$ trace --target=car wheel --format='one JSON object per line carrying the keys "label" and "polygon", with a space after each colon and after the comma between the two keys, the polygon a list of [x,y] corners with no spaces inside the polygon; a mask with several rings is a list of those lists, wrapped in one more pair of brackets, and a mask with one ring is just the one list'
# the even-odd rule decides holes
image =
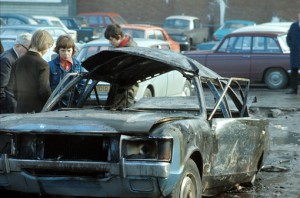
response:
{"label": "car wheel", "polygon": [[189,159],[185,165],[185,167],[179,181],[178,181],[169,197],[170,198],[197,198],[201,197],[202,193],[202,185],[200,175],[197,166],[193,160]]}
{"label": "car wheel", "polygon": [[265,84],[271,89],[280,89],[285,88],[288,82],[288,78],[287,74],[283,69],[277,68],[273,68],[266,71],[268,72],[265,73],[264,80]]}
{"label": "car wheel", "polygon": [[182,95],[185,96],[191,96],[191,91],[192,93],[191,88],[191,83],[188,81],[186,81],[184,86]]}
{"label": "car wheel", "polygon": [[143,97],[153,97],[151,90],[148,88],[146,88],[145,93],[144,91]]}

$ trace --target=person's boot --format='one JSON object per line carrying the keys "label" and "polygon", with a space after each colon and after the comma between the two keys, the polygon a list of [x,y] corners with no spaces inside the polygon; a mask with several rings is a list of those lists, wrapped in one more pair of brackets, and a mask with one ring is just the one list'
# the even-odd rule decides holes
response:
{"label": "person's boot", "polygon": [[285,93],[288,94],[297,94],[297,91],[293,89],[292,89],[287,92]]}

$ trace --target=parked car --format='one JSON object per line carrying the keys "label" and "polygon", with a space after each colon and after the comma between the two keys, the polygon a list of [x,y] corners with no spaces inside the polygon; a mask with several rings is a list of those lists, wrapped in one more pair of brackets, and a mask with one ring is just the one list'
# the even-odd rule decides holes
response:
{"label": "parked car", "polygon": [[75,41],[73,42],[77,42],[77,32],[75,30],[69,29],[65,25],[58,17],[50,16],[45,16],[36,15],[32,16],[39,22],[39,24],[48,26],[47,25],[60,27],[64,29],[72,38]]}
{"label": "parked car", "polygon": [[239,29],[234,32],[227,35],[224,38],[217,46],[214,50],[204,51],[184,52],[185,55],[194,59],[223,76],[230,77],[234,76],[237,77],[248,78],[254,83],[264,83],[271,89],[280,89],[286,87],[289,82],[289,72],[290,68],[289,61],[290,50],[286,43],[286,33],[283,28],[281,30],[277,28],[258,26],[254,26],[252,27],[246,27]]}
{"label": "parked car", "polygon": [[[81,63],[91,56],[99,52],[105,50],[112,49],[114,48],[107,39],[103,38],[101,39],[99,39],[91,41],[82,45],[81,48],[76,57]],[[169,44],[165,41],[153,39],[135,38],[134,40],[136,41],[138,46],[141,47],[157,48],[160,49],[171,50]]]}
{"label": "parked car", "polygon": [[6,26],[7,25],[27,25],[25,24],[32,25],[37,25],[39,24],[37,20],[35,20],[32,16],[23,14],[6,13],[2,13],[2,10],[0,13],[0,17]]}
{"label": "parked car", "polygon": [[196,45],[199,43],[207,41],[208,37],[208,28],[203,27],[203,25],[198,17],[191,16],[173,15],[175,16],[170,16],[166,18],[163,22],[163,27],[167,32],[172,39],[180,44],[180,50],[183,51],[194,49],[196,49]]}
{"label": "parked car", "polygon": [[[157,96],[165,94],[167,92],[166,88],[161,88],[161,83],[169,83],[168,90],[169,88],[169,93],[180,95],[189,94],[192,92],[192,88],[188,82],[184,79],[180,73],[176,72],[171,72],[167,75],[163,75],[160,77],[151,79],[140,84],[138,92],[136,97],[139,98],[146,96],[149,97]],[[112,49],[114,48],[107,39],[98,39],[100,40],[95,40],[87,43],[83,45],[76,57],[80,62],[84,61],[88,58],[97,53],[104,50]],[[171,50],[169,44],[165,41],[153,39],[136,38],[135,40],[139,47],[155,48],[165,50]],[[97,84],[98,96],[101,103],[105,102],[108,96],[109,91],[111,86],[109,83],[104,82],[100,82]],[[172,83],[173,79],[176,82]],[[92,95],[93,99],[96,96]]]}
{"label": "parked car", "polygon": [[223,25],[216,30],[213,34],[213,38],[215,41],[219,41],[222,40],[223,37],[229,33],[230,33],[235,30],[243,27],[256,25],[256,22],[247,20],[226,20]]}
{"label": "parked car", "polygon": [[12,48],[14,46],[16,37],[4,36],[0,36],[0,38],[4,51],[5,51]]}
{"label": "parked car", "polygon": [[101,36],[95,32],[93,28],[89,27],[88,28],[88,24],[82,21],[86,21],[81,17],[59,17],[64,24],[70,29],[77,31],[77,38],[78,42],[88,42],[99,38]]}
{"label": "parked car", "polygon": [[103,33],[107,26],[107,25],[112,24],[117,24],[121,25],[123,24],[127,24],[127,22],[120,14],[113,12],[86,12],[84,13],[79,13],[78,17],[79,16],[83,17],[86,20],[90,27],[94,28],[99,34]]}
{"label": "parked car", "polygon": [[[70,74],[66,77],[73,80],[64,87],[57,87],[40,113],[22,114],[0,114],[0,127],[0,187],[14,191],[67,196],[104,197],[199,197],[218,194],[240,184],[251,183],[262,166],[269,150],[268,120],[264,118],[252,118],[249,113],[248,99],[249,80],[237,78],[224,78],[193,60],[173,51],[136,47],[129,47],[103,51],[87,59],[82,65],[90,72],[78,74]],[[144,81],[156,76],[163,75],[171,71],[175,71],[180,73],[195,86],[195,94],[187,96],[144,97],[131,106],[116,110],[112,108],[113,104],[103,106],[88,102],[88,98],[98,81],[106,81],[120,87],[130,87],[137,81]],[[91,80],[95,83],[88,84],[75,106],[70,104],[68,108],[51,111],[60,97],[73,90],[81,79]]]}
{"label": "parked car", "polygon": [[18,35],[25,32],[33,34],[36,30],[41,29],[47,30],[52,36],[54,40],[54,44],[43,56],[43,57],[46,61],[50,61],[51,60],[57,55],[55,51],[54,53],[55,43],[57,39],[60,35],[65,35],[69,33],[64,30],[64,29],[59,27],[53,26],[32,25],[18,25],[14,26],[10,25],[12,26],[4,26],[0,28],[0,38],[13,39],[15,40],[17,36]]}
{"label": "parked car", "polygon": [[65,35],[69,33],[67,32],[62,28],[54,26],[35,25],[14,25],[16,26],[11,25],[9,26],[5,26],[1,27],[0,32],[0,36],[15,36],[15,37],[21,33],[23,33],[25,32],[33,34],[36,30],[41,29],[46,30],[50,33],[54,40],[58,40],[56,39],[61,35]]}
{"label": "parked car", "polygon": [[259,24],[265,26],[269,26],[280,27],[287,28],[287,32],[293,22],[269,22],[265,23]]}
{"label": "parked car", "polygon": [[162,28],[158,26],[149,25],[133,24],[124,24],[123,26],[122,24],[122,29],[125,34],[129,34],[130,35],[134,38],[156,39],[162,40],[168,42],[170,46],[171,50],[175,51],[176,52],[180,52],[180,47],[179,43],[172,40],[166,31]]}
{"label": "parked car", "polygon": [[199,50],[211,50],[215,48],[219,42],[220,41],[211,41],[207,42],[203,42],[201,43],[196,45],[196,49]]}

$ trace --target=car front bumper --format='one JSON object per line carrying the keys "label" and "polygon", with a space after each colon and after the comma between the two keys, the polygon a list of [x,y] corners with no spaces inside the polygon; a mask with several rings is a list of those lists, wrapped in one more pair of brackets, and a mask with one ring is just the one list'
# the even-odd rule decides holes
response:
{"label": "car front bumper", "polygon": [[[165,185],[163,181],[169,176],[170,163],[161,162],[134,162],[122,160],[118,163],[70,161],[31,160],[15,159],[8,158],[7,154],[2,154],[0,165],[0,188],[15,191],[42,194],[46,194],[70,196],[81,196],[100,197],[98,196],[113,197],[127,196],[132,197],[156,197],[162,194],[160,185]],[[87,175],[84,173],[90,173]]]}

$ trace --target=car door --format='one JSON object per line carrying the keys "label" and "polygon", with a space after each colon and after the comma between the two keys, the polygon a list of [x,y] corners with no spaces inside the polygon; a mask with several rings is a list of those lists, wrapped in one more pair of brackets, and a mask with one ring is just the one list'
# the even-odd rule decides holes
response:
{"label": "car door", "polygon": [[250,55],[251,47],[251,36],[235,36],[229,37],[225,39],[217,50],[213,53],[208,55],[207,58],[206,66],[213,70],[222,76],[227,77],[237,77],[250,78],[250,71],[251,53]]}

